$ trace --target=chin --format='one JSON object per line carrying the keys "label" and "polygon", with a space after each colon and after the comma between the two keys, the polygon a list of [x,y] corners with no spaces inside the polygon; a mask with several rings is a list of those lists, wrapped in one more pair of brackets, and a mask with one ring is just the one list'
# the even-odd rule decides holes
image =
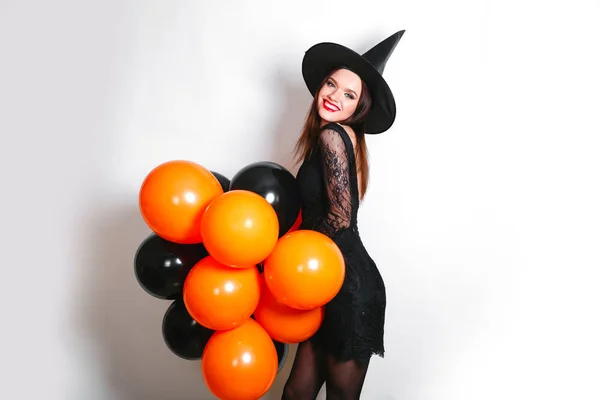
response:
{"label": "chin", "polygon": [[327,122],[336,123],[342,121],[346,119],[341,113],[342,112],[337,112],[333,113],[326,110],[321,107],[319,107],[318,112],[319,115],[323,121]]}

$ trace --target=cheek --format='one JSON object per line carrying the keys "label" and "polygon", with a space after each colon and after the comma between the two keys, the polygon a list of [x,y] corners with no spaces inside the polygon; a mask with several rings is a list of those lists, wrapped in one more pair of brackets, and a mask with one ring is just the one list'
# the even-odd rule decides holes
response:
{"label": "cheek", "polygon": [[332,90],[332,89],[326,86],[325,85],[318,93],[318,97],[323,97],[329,95]]}
{"label": "cheek", "polygon": [[349,117],[353,115],[356,110],[357,106],[358,105],[356,101],[348,100],[347,99],[344,103],[344,108],[343,106],[344,111],[347,115],[347,117]]}

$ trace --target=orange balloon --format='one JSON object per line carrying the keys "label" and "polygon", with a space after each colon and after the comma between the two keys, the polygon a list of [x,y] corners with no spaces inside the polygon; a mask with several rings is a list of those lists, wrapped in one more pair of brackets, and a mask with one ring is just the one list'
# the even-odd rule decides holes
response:
{"label": "orange balloon", "polygon": [[139,193],[139,207],[143,218],[148,226],[159,236],[169,241],[182,244],[193,244],[202,242],[200,224],[204,211],[211,201],[224,192],[219,182],[209,170],[195,163],[188,161],[177,160],[163,163],[153,169],[147,176],[143,182]]}
{"label": "orange balloon", "polygon": [[277,215],[274,209],[261,195],[245,190],[232,190],[215,199],[207,208],[201,223],[201,232],[206,250],[218,261],[229,266],[243,268],[254,267],[268,256],[276,245],[279,234],[279,224]]}
{"label": "orange balloon", "polygon": [[241,326],[231,330],[215,332],[207,342],[202,358],[202,372],[204,380],[207,386],[216,397],[223,400],[256,400],[263,396],[271,387],[276,377],[278,366],[278,357],[274,343],[267,333],[256,321],[250,319]]}
{"label": "orange balloon", "polygon": [[220,330],[229,329],[239,326],[251,317],[260,299],[260,275],[256,268],[238,269],[231,268],[220,263],[211,256],[207,256],[198,262],[190,271],[185,280],[183,290],[183,299],[187,310],[194,320],[206,327],[213,330]]}
{"label": "orange balloon", "polygon": [[324,305],[334,298],[341,288],[345,277],[345,262],[342,254],[335,242],[327,236],[319,232],[310,230],[299,230],[288,234],[281,238],[273,251],[264,263],[264,275],[268,287],[278,301],[290,307],[302,310],[307,310]]}
{"label": "orange balloon", "polygon": [[303,342],[315,334],[321,325],[324,317],[324,307],[318,307],[308,310],[300,310],[289,307],[277,301],[269,289],[264,279],[260,279],[261,283],[261,295],[259,303],[254,313],[254,318],[267,332],[276,341],[290,344]]}

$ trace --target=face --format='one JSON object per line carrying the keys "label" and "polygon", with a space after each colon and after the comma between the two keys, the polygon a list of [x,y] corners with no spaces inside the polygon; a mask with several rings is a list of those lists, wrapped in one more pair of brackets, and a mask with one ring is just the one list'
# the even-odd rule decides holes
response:
{"label": "face", "polygon": [[354,114],[361,94],[362,84],[361,80],[358,75],[353,72],[346,69],[339,69],[333,73],[331,77],[327,80],[320,90],[317,95],[317,101],[318,113],[323,120],[329,122],[338,122],[346,120]]}

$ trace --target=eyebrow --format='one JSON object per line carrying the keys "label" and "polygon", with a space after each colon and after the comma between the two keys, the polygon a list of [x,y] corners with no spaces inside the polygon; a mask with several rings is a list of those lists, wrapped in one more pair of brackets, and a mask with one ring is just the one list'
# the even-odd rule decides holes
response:
{"label": "eyebrow", "polygon": [[[357,96],[357,94],[354,90],[347,88],[345,88],[345,90],[351,92],[356,96]],[[339,86],[336,80],[332,77],[330,77],[331,80],[338,86]]]}

